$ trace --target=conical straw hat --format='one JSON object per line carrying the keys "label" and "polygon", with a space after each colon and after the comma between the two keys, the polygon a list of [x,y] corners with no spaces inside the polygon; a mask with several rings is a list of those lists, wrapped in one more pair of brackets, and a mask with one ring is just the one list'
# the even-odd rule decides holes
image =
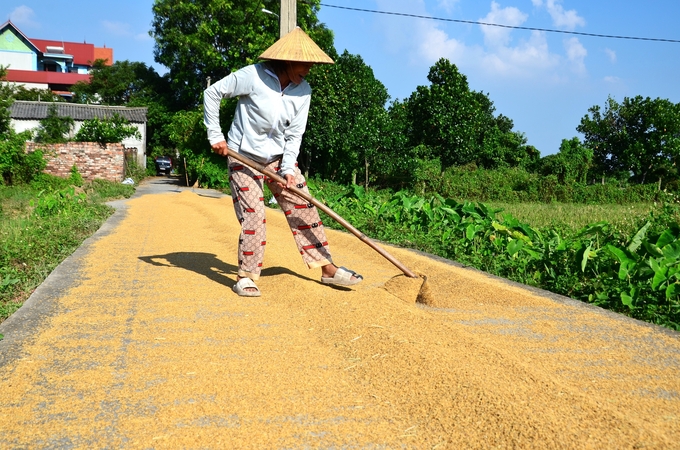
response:
{"label": "conical straw hat", "polygon": [[260,56],[261,59],[290,61],[305,62],[324,64],[332,64],[335,62],[299,27],[297,27],[285,36],[281,38],[264,52]]}

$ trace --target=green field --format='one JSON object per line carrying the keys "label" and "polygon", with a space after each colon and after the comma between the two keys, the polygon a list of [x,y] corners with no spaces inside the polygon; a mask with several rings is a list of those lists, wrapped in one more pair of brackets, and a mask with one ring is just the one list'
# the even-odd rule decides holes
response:
{"label": "green field", "polygon": [[641,222],[658,206],[652,203],[641,203],[625,205],[612,204],[594,205],[555,203],[550,204],[538,203],[506,203],[492,202],[488,204],[494,208],[504,210],[498,214],[499,219],[505,214],[510,214],[519,220],[526,223],[535,228],[542,228],[547,227],[577,231],[590,224],[604,221],[608,222],[625,235],[630,235],[639,228]]}

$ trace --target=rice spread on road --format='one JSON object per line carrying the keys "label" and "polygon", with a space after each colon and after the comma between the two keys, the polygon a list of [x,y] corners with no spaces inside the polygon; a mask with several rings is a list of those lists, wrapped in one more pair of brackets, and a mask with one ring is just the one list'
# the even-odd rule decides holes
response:
{"label": "rice spread on road", "polygon": [[0,447],[5,448],[497,448],[680,448],[680,343],[678,335],[573,302],[556,300],[538,292],[410,251],[389,247],[390,252],[412,270],[426,275],[433,300],[426,306],[415,301],[423,280],[410,279],[351,234],[328,231],[334,261],[363,275],[366,281],[352,288],[335,288],[320,284],[320,270],[307,270],[300,259],[281,211],[268,211],[267,248],[259,298],[240,298],[230,290],[235,281],[238,226],[229,197],[215,198],[190,190],[174,193],[146,195],[130,200],[123,220],[113,231],[92,243],[74,285],[57,300],[56,312],[37,329],[18,357],[0,369]]}

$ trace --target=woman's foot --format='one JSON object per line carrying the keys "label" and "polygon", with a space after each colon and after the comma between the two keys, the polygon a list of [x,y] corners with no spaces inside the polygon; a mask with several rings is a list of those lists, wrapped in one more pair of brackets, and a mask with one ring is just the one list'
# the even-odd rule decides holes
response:
{"label": "woman's foot", "polygon": [[261,295],[259,289],[251,279],[246,277],[237,277],[237,283],[231,289],[240,296],[249,297],[257,297]]}
{"label": "woman's foot", "polygon": [[321,281],[325,284],[348,286],[357,284],[363,280],[363,277],[355,272],[343,267],[338,267],[333,264],[322,266],[322,274]]}

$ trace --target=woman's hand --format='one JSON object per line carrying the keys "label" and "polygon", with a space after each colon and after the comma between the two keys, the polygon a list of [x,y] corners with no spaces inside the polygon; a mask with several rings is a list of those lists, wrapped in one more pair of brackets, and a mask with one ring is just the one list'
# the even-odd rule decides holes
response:
{"label": "woman's hand", "polygon": [[226,141],[222,141],[216,143],[211,146],[213,151],[219,155],[224,156],[228,156],[228,149]]}
{"label": "woman's hand", "polygon": [[277,183],[280,187],[285,188],[287,189],[295,186],[295,184],[294,175],[290,174],[285,174],[284,177],[286,181],[286,185],[285,186],[281,183]]}

